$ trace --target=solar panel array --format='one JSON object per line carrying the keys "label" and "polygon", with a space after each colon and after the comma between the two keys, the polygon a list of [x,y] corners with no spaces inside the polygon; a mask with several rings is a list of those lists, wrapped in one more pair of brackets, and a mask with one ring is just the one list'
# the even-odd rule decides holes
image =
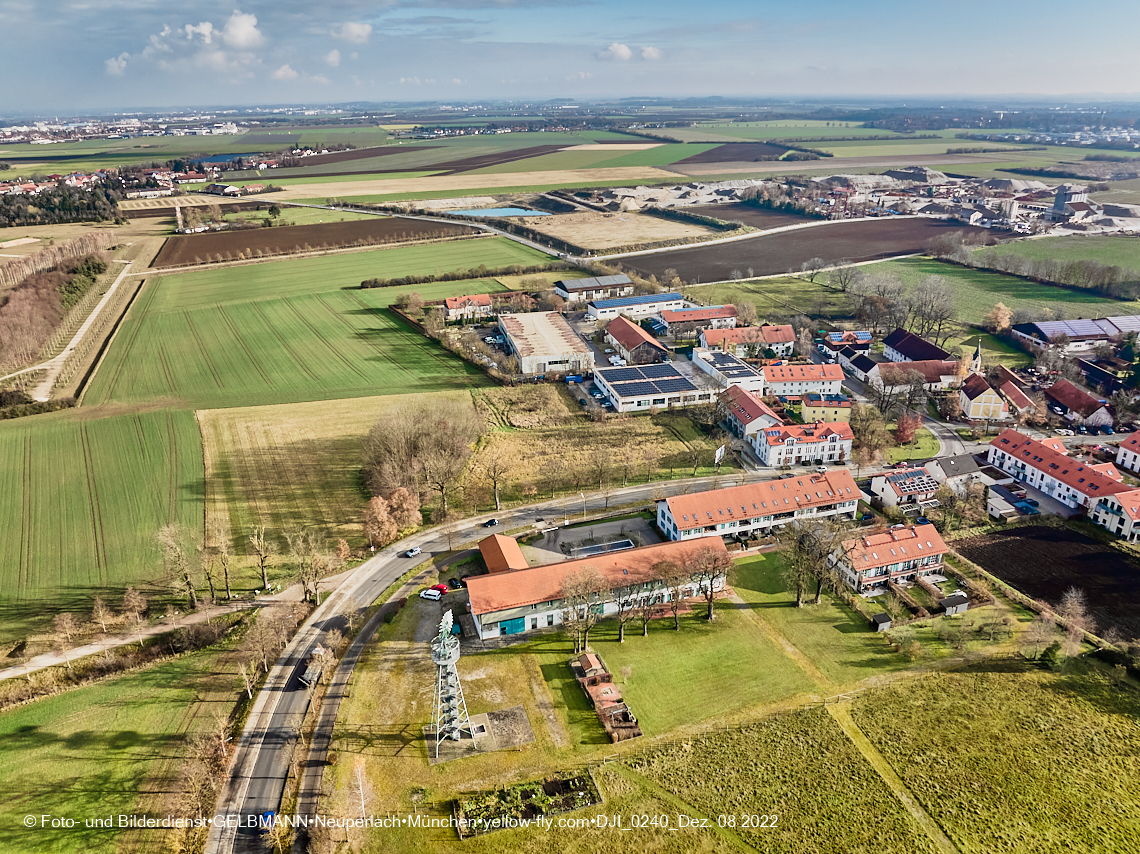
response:
{"label": "solar panel array", "polygon": [[674,302],[683,301],[684,297],[679,293],[669,293],[665,294],[653,294],[618,298],[599,300],[595,300],[592,304],[597,308],[606,308],[621,307],[659,302]]}
{"label": "solar panel array", "polygon": [[672,366],[666,363],[633,367],[601,368],[596,370],[596,375],[600,376],[614,391],[618,396],[624,399],[661,395],[677,394],[696,390],[695,386]]}
{"label": "solar panel array", "polygon": [[713,350],[706,355],[702,354],[701,359],[711,364],[722,375],[735,379],[738,379],[761,376],[756,370],[733,355]]}

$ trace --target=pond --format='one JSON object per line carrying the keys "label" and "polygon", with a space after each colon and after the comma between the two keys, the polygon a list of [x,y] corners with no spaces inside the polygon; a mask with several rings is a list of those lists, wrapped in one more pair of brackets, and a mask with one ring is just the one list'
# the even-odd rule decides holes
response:
{"label": "pond", "polygon": [[506,207],[502,208],[492,208],[467,210],[449,211],[449,213],[477,217],[500,217],[523,216],[549,216],[553,214],[545,212],[514,207]]}

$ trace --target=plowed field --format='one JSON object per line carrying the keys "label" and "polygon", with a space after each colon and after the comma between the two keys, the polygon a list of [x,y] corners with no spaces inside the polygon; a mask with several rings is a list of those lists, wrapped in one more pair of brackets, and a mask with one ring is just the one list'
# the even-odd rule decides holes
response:
{"label": "plowed field", "polygon": [[956,541],[953,547],[968,559],[1035,599],[1042,599],[1054,606],[1058,605],[1065,590],[1072,586],[1084,591],[1091,611],[1101,629],[1114,626],[1128,638],[1140,637],[1140,567],[1110,547],[1068,530],[1049,527],[1029,527]]}
{"label": "plowed field", "polygon": [[683,208],[684,211],[729,221],[738,221],[755,228],[764,230],[791,225],[802,224],[814,221],[810,217],[758,208],[748,205],[732,203],[728,204],[706,205]]}
{"label": "plowed field", "polygon": [[195,235],[180,235],[169,238],[153,264],[156,268],[199,264],[242,257],[285,254],[314,249],[416,241],[478,234],[476,230],[465,226],[433,223],[397,218],[378,217],[355,221],[203,233]]}

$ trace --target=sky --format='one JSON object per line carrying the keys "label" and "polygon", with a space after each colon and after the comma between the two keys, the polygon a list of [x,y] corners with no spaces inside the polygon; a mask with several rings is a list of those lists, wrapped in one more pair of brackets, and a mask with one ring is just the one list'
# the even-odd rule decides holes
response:
{"label": "sky", "polygon": [[1080,95],[1122,99],[1140,92],[1135,56],[1140,7],[1136,0],[1104,0],[1078,5],[1066,0],[853,0],[719,0],[324,0],[183,0],[0,0],[0,32],[6,33],[0,56],[0,112],[265,103],[323,103],[353,101],[477,102],[482,99],[603,99],[645,96],[785,96]]}

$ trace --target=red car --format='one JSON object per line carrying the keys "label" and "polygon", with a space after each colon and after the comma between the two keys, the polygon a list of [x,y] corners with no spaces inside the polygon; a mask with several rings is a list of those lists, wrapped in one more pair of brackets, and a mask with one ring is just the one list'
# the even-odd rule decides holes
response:
{"label": "red car", "polygon": [[430,589],[438,590],[441,594],[445,594],[449,592],[449,588],[447,584],[443,583],[434,584]]}

